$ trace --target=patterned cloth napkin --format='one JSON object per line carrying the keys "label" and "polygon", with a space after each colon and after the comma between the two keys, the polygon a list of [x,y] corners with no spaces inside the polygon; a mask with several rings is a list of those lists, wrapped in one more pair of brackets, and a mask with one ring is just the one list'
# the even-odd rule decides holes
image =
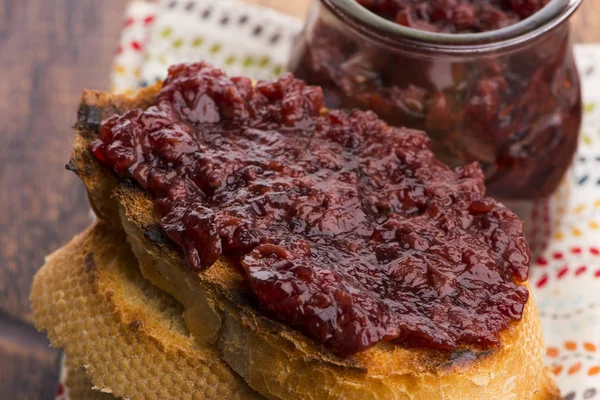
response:
{"label": "patterned cloth napkin", "polygon": [[182,62],[204,60],[225,70],[228,74],[248,76],[257,79],[275,78],[285,70],[293,37],[302,29],[302,21],[267,8],[247,5],[234,0],[182,0],[178,1],[162,1],[158,4],[134,2],[129,7],[113,67],[111,92],[128,93],[165,77],[168,66]]}
{"label": "patterned cloth napkin", "polygon": [[[546,361],[551,367],[566,400],[600,398],[600,45],[576,46],[576,57],[581,74],[585,107],[584,119],[579,149],[571,172],[554,198],[542,207],[531,209],[532,219],[543,220],[552,234],[552,240],[546,250],[533,262],[530,278],[544,328],[547,347]],[[275,77],[285,70],[293,38],[301,29],[302,21],[266,8],[247,5],[234,0],[165,0],[158,3],[134,2],[128,8],[111,76],[111,92],[129,93],[165,77],[168,66],[180,62],[206,60],[232,74],[249,76],[256,79]],[[534,232],[530,239],[532,247],[538,246]]]}

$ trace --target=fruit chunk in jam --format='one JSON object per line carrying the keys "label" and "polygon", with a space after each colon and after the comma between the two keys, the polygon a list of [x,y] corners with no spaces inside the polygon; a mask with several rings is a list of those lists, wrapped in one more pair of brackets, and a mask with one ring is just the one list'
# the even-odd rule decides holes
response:
{"label": "fruit chunk in jam", "polygon": [[498,344],[500,331],[521,317],[529,292],[521,283],[528,278],[529,252],[518,217],[499,203],[484,196],[483,173],[475,163],[452,170],[437,160],[428,147],[430,141],[423,132],[388,126],[369,111],[324,111],[321,88],[308,86],[288,74],[275,81],[259,81],[254,87],[249,79],[229,76],[203,63],[172,66],[154,105],[146,110],[137,109],[102,121],[99,138],[91,144],[94,156],[121,177],[133,179],[153,196],[164,232],[183,249],[192,269],[201,273],[221,256],[229,256],[240,266],[266,313],[297,329],[341,355],[348,356],[383,341],[445,349],[467,346],[485,347]]}

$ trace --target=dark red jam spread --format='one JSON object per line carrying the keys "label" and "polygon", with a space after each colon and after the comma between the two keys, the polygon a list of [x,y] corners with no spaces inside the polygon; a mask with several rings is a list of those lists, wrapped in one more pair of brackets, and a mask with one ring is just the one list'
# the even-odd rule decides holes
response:
{"label": "dark red jam spread", "polygon": [[421,30],[450,33],[472,33],[489,31],[502,28],[516,23],[532,15],[546,5],[551,0],[355,0],[360,4],[371,11],[385,18],[402,25]]}
{"label": "dark red jam spread", "polygon": [[429,140],[423,132],[388,126],[371,112],[324,111],[321,88],[308,86],[288,73],[276,81],[259,81],[254,87],[248,78],[232,77],[203,63],[174,65],[152,107],[145,110],[135,109],[102,121],[99,138],[91,144],[94,156],[121,177],[133,179],[153,196],[165,233],[183,249],[193,271],[210,267],[220,256],[230,256],[247,276],[261,306],[269,314],[346,357],[382,341],[444,349],[466,346],[486,347],[498,344],[500,331],[521,317],[529,292],[521,283],[528,278],[529,250],[523,237],[522,224],[513,213],[496,201],[485,197],[482,172],[475,163],[452,170],[437,160],[429,148]]}

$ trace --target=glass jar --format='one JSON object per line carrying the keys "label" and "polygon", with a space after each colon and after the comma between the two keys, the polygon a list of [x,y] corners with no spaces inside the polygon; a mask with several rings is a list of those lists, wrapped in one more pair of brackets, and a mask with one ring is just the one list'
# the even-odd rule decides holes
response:
{"label": "glass jar", "polygon": [[327,106],[331,108],[359,108],[373,110],[392,125],[405,126],[426,131],[432,139],[432,148],[440,159],[452,167],[478,160],[486,176],[487,194],[503,200],[536,200],[548,198],[557,188],[573,157],[576,148],[581,119],[581,98],[579,77],[574,60],[568,19],[582,0],[554,0],[532,16],[513,25],[497,30],[473,34],[448,34],[420,31],[396,24],[368,11],[353,0],[313,0],[307,23],[295,44],[290,69],[299,78],[323,87]]}

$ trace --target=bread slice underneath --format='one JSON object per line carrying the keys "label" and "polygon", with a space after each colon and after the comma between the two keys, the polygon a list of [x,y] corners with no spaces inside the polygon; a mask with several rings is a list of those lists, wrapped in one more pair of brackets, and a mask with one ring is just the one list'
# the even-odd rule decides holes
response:
{"label": "bread slice underneath", "polygon": [[346,359],[340,358],[297,331],[264,316],[258,308],[248,284],[235,266],[225,257],[201,274],[190,272],[180,250],[161,231],[153,204],[148,195],[127,181],[119,182],[111,172],[99,166],[89,151],[90,141],[97,137],[98,124],[104,118],[114,113],[121,114],[128,109],[148,106],[159,89],[158,85],[143,90],[131,98],[92,91],[85,91],[80,106],[76,141],[69,167],[78,174],[85,183],[91,203],[99,217],[123,227],[139,261],[143,275],[157,286],[170,293],[185,306],[184,318],[191,332],[199,341],[213,347],[220,357],[254,389],[270,399],[485,399],[559,399],[558,390],[542,364],[543,352],[542,329],[533,298],[528,302],[521,321],[514,323],[501,334],[501,346],[484,351],[466,348],[449,353],[425,348],[406,348],[391,344],[381,344]]}
{"label": "bread slice underneath", "polygon": [[134,399],[263,399],[222,361],[215,349],[200,344],[189,333],[182,318],[183,308],[178,302],[142,277],[123,233],[101,222],[72,239],[70,243],[47,257],[45,264],[34,278],[31,299],[37,328],[46,331],[53,346],[63,348],[67,355],[71,368],[84,368],[96,388],[119,397]]}

